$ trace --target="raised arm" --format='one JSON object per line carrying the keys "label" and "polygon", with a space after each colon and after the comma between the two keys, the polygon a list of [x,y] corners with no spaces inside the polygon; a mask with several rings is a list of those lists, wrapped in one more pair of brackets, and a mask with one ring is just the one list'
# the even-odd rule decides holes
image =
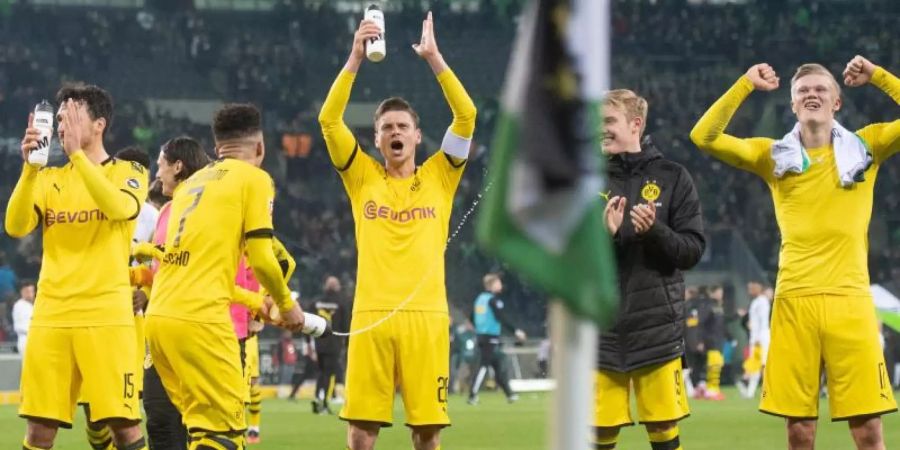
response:
{"label": "raised arm", "polygon": [[141,205],[146,197],[148,175],[137,165],[131,165],[115,170],[114,180],[108,179],[100,168],[91,162],[82,149],[82,138],[83,122],[87,116],[85,105],[69,99],[62,114],[62,118],[66,132],[63,139],[63,149],[82,179],[90,195],[104,214],[112,221],[133,220],[139,216]]}
{"label": "raised arm", "polygon": [[[881,67],[877,66],[862,56],[857,55],[848,63],[844,73],[844,83],[850,87],[858,87],[870,83],[889,95],[896,103],[900,105],[900,79]],[[858,135],[866,141],[874,155],[877,162],[881,163],[896,153],[900,148],[900,118],[891,122],[874,124],[857,131]]]}
{"label": "raised arm", "polygon": [[768,91],[776,89],[780,83],[778,77],[768,64],[759,64],[752,67],[721,97],[713,104],[701,118],[690,133],[691,140],[702,150],[732,166],[749,171],[763,177],[767,177],[769,156],[763,148],[756,146],[748,139],[739,139],[724,132],[735,112],[754,89]]}
{"label": "raised arm", "polygon": [[442,90],[453,115],[453,121],[443,140],[441,148],[446,154],[460,160],[465,160],[468,156],[470,144],[475,129],[476,107],[463,86],[444,59],[437,46],[434,34],[432,13],[430,11],[423,23],[421,42],[413,45],[414,51],[428,63],[441,86]]}
{"label": "raised arm", "polygon": [[[70,155],[70,160],[84,182],[89,193],[100,209],[111,221],[134,220],[139,215],[141,205],[146,198],[147,182],[147,176],[145,172],[141,173],[127,162],[119,162],[119,164],[127,164],[130,168],[116,170],[116,175],[112,181],[106,177],[100,167],[92,163],[81,150]],[[133,176],[129,177],[127,173],[123,174],[122,172],[130,172]]]}
{"label": "raised arm", "polygon": [[871,82],[872,84],[880,89],[887,94],[898,104],[900,104],[900,79],[882,67],[876,67]]}
{"label": "raised arm", "polygon": [[30,113],[27,127],[22,141],[21,152],[24,162],[22,172],[7,204],[4,226],[7,234],[15,238],[24,237],[37,227],[43,214],[42,207],[42,201],[38,201],[40,194],[35,190],[39,188],[38,177],[39,168],[28,163],[28,153],[38,148],[39,131],[33,127],[33,114]]}
{"label": "raised arm", "polygon": [[318,118],[331,160],[335,168],[342,172],[348,168],[353,161],[357,147],[357,142],[351,131],[343,121],[343,115],[349,100],[352,86],[365,54],[365,43],[367,39],[377,37],[381,31],[373,21],[363,20],[355,34],[350,56],[329,91]]}
{"label": "raised arm", "polygon": [[38,184],[38,168],[25,163],[20,177],[11,195],[6,209],[5,224],[6,233],[10,236],[16,238],[24,237],[34,230],[40,222],[42,212],[36,201],[35,191]]}

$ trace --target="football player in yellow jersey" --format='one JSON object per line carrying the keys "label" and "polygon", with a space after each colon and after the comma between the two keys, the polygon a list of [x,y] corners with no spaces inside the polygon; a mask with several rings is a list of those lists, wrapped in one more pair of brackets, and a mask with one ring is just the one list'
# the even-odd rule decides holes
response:
{"label": "football player in yellow jersey", "polygon": [[[727,163],[760,176],[770,188],[782,239],[777,287],[771,323],[771,337],[760,410],[787,418],[789,448],[798,450],[814,448],[820,375],[823,365],[828,383],[830,413],[833,420],[847,420],[858,449],[884,449],[880,415],[897,410],[888,381],[869,284],[866,237],[872,209],[874,185],[879,166],[900,149],[900,120],[869,125],[852,133],[833,120],[841,105],[840,86],[828,70],[816,63],[800,66],[791,81],[791,106],[799,123],[782,141],[765,138],[738,139],[723,132],[743,100],[754,90],[771,91],[780,85],[775,71],[766,63],[751,67],[701,118],[690,137],[700,148]],[[847,64],[843,81],[850,88],[872,83],[900,104],[900,79],[858,55]]]}
{"label": "football player in yellow jersey", "polygon": [[245,389],[238,342],[232,326],[229,305],[235,295],[235,277],[239,258],[244,250],[256,277],[269,293],[282,314],[285,327],[296,330],[304,326],[304,317],[299,305],[293,301],[273,249],[272,205],[274,198],[274,187],[271,177],[259,167],[265,154],[260,112],[253,105],[228,105],[216,113],[213,126],[217,154],[220,158],[178,185],[173,195],[161,264],[154,280],[146,321],[146,333],[153,363],[167,392],[182,415],[190,436],[190,449],[243,449]]}
{"label": "football player in yellow jersey", "polygon": [[[168,200],[178,185],[210,162],[208,155],[197,141],[187,136],[181,136],[171,139],[161,146],[157,161],[156,181],[160,187],[160,194],[167,200],[160,207],[160,213],[155,224],[152,243],[160,246],[164,245],[171,204]],[[144,363],[145,385],[143,403],[146,419],[146,427],[148,443],[152,448],[160,448],[176,450],[186,449],[188,440],[187,432],[182,423],[182,416],[167,394],[149,355]],[[135,257],[140,260],[148,259],[140,251],[147,247],[143,244],[139,244],[134,248]],[[160,257],[151,262],[152,272],[157,271]],[[154,192],[151,187],[150,196]]]}
{"label": "football player in yellow jersey", "polygon": [[[127,261],[134,224],[146,195],[148,175],[140,165],[110,158],[103,145],[103,136],[112,118],[112,101],[110,95],[98,86],[67,86],[59,91],[58,135],[69,161],[64,167],[40,169],[27,163],[9,201],[5,223],[7,234],[16,237],[25,236],[42,223],[44,250],[35,311],[29,337],[29,348],[41,350],[28,352],[23,363],[21,388],[24,397],[18,413],[29,421],[23,449],[51,449],[59,426],[70,428],[78,393],[91,405],[89,421],[109,425],[118,449],[146,449],[139,425],[140,411],[135,380],[136,341]],[[30,121],[22,145],[23,158],[37,147],[38,132]],[[105,264],[112,259],[121,264]]]}
{"label": "football player in yellow jersey", "polygon": [[[440,429],[450,424],[447,412],[447,396],[449,385],[449,318],[444,276],[444,254],[454,194],[462,175],[475,126],[476,108],[463,87],[444,60],[435,41],[431,12],[423,23],[421,41],[412,47],[431,67],[453,112],[453,123],[446,132],[440,149],[420,167],[415,166],[415,151],[422,138],[416,112],[400,97],[382,101],[375,113],[375,143],[385,162],[380,163],[363,150],[342,118],[354,80],[365,55],[365,42],[382,32],[373,21],[363,21],[356,32],[350,56],[331,89],[318,116],[332,163],[339,173],[351,203],[358,249],[357,283],[351,331],[374,327],[350,338],[346,386],[346,402],[339,416],[349,422],[348,447],[354,450],[372,450],[381,426],[391,426],[394,394],[399,386],[415,450],[438,449]],[[399,312],[384,321],[397,308]]]}

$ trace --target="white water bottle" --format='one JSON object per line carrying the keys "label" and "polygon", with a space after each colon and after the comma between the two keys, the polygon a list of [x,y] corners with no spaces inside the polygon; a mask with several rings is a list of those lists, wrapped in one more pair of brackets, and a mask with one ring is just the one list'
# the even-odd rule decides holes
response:
{"label": "white water bottle", "polygon": [[324,336],[330,336],[332,332],[330,323],[322,317],[317,315],[304,312],[304,325],[301,332],[316,338]]}
{"label": "white water bottle", "polygon": [[50,146],[54,129],[54,110],[52,105],[44,99],[35,108],[32,126],[39,131],[38,147],[28,153],[28,164],[40,166],[46,166],[49,156]]}
{"label": "white water bottle", "polygon": [[365,11],[364,19],[374,21],[379,27],[381,32],[377,38],[371,38],[366,44],[366,55],[369,60],[373,62],[380,62],[386,57],[385,28],[384,15],[382,10],[376,4],[371,4]]}

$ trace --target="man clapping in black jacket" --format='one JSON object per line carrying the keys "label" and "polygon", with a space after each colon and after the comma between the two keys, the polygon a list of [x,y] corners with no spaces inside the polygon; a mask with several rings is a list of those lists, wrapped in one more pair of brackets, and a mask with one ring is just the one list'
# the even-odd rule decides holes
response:
{"label": "man clapping in black jacket", "polygon": [[605,214],[608,231],[614,239],[621,297],[619,316],[613,328],[600,335],[594,427],[596,431],[595,449],[615,449],[619,428],[633,423],[629,405],[630,387],[634,386],[640,423],[645,424],[653,448],[680,450],[677,421],[689,414],[682,373],[681,358],[684,352],[684,283],[681,271],[689,269],[699,261],[705,247],[699,199],[691,177],[683,167],[665,159],[648,137],[642,138],[647,116],[647,101],[630,90],[612,90],[605,97],[602,110],[603,150],[608,156],[609,190],[603,194],[607,201]]}

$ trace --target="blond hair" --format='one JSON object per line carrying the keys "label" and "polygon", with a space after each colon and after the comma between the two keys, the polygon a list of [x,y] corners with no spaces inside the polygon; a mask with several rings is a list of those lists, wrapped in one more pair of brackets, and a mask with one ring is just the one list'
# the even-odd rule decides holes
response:
{"label": "blond hair", "polygon": [[494,273],[487,273],[483,278],[483,282],[484,288],[490,290],[493,285],[496,281],[500,280],[500,276],[498,274]]}
{"label": "blond hair", "polygon": [[820,64],[814,63],[809,63],[799,66],[791,80],[791,92],[793,96],[794,86],[800,78],[810,75],[823,75],[828,77],[838,96],[840,97],[841,93],[841,87],[831,72],[826,68]]}
{"label": "blond hair", "polygon": [[603,101],[603,106],[612,106],[620,109],[625,113],[626,120],[630,121],[638,117],[642,119],[641,134],[646,126],[646,122],[648,111],[648,101],[631,90],[625,89],[616,89],[607,92]]}

